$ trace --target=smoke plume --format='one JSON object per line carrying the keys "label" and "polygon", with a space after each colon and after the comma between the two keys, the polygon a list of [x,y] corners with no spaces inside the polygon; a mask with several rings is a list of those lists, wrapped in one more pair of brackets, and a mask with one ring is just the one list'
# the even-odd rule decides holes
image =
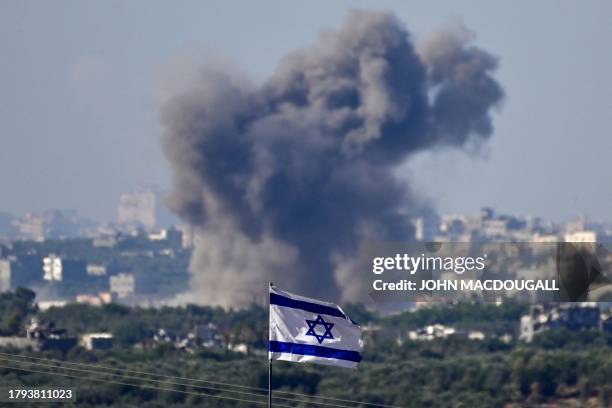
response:
{"label": "smoke plume", "polygon": [[271,77],[262,84],[253,84],[234,70],[205,65],[189,89],[173,97],[163,108],[164,151],[173,168],[173,186],[167,202],[171,209],[197,229],[199,237],[191,262],[193,302],[238,306],[250,302],[256,293],[264,293],[268,280],[284,288],[326,299],[355,300],[360,285],[351,280],[357,251],[367,240],[404,241],[414,236],[409,217],[430,211],[408,185],[394,176],[394,169],[416,152],[439,146],[462,146],[487,139],[492,133],[491,110],[503,99],[503,90],[492,76],[497,61],[489,53],[472,45],[472,35],[459,24],[440,30],[417,46],[404,26],[392,13],[351,10],[339,30],[322,32],[314,46],[287,54]]}

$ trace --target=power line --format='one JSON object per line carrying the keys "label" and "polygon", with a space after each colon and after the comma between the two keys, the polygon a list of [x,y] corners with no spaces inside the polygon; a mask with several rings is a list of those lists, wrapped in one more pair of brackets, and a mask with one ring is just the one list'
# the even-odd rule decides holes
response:
{"label": "power line", "polygon": [[56,368],[73,371],[94,374],[98,374],[118,377],[126,379],[142,380],[152,382],[165,384],[185,386],[195,388],[216,391],[227,391],[227,392],[243,394],[253,396],[262,396],[259,394],[229,390],[217,387],[210,387],[194,385],[177,382],[171,382],[163,380],[159,380],[140,377],[121,374],[106,373],[102,371],[91,370],[67,367],[60,365],[62,364],[54,365],[27,361],[16,359],[12,359],[4,357],[0,357],[0,361],[22,364],[27,364],[49,368]]}
{"label": "power line", "polygon": [[[128,372],[166,378],[206,383],[214,385],[228,386],[265,392],[267,393],[267,389],[256,387],[227,383],[211,381],[200,379],[195,379],[186,377],[172,376],[156,373],[112,367],[88,363],[71,362],[51,359],[13,354],[0,352],[0,355],[4,355],[13,357],[33,359],[33,360],[53,362],[58,364],[75,365],[89,367],[106,370],[110,370]],[[302,394],[305,396],[310,396],[307,394]]]}
{"label": "power line", "polygon": [[[19,367],[0,365],[0,368],[13,369],[28,372],[46,374],[54,375],[83,380],[87,380],[108,383],[143,388],[152,389],[160,391],[165,391],[176,392],[185,394],[209,397],[251,403],[255,404],[266,405],[268,402],[248,400],[239,398],[229,397],[196,392],[185,391],[168,388],[158,387],[141,384],[128,383],[111,380],[107,380],[89,377],[85,378],[77,376],[59,373],[29,369]],[[283,408],[295,408],[289,405],[277,404],[274,405]]]}
{"label": "power line", "polygon": [[[206,383],[214,385],[240,388],[263,392],[267,393],[267,389],[263,388],[228,383],[211,381],[202,379],[197,379],[186,377],[172,376],[156,373],[134,370],[118,368],[95,364],[63,361],[37,357],[25,356],[17,354],[6,353],[0,352],[0,355],[4,355],[13,357],[33,359],[33,360],[53,362],[59,364],[73,365],[96,368],[99,369],[133,373],[172,379]],[[308,394],[291,392],[286,391],[274,390],[275,394],[280,394],[292,396],[304,397],[314,399],[342,402],[384,408],[403,408],[398,406],[389,405],[366,402],[332,397],[320,396],[316,396]],[[232,390],[227,390],[230,392],[236,392]],[[314,401],[308,401],[312,403]]]}
{"label": "power line", "polygon": [[[66,367],[59,363],[55,363],[58,365],[45,364],[4,357],[0,357],[0,361],[6,361],[21,364],[27,364],[45,367],[48,368],[61,368],[59,369],[88,373],[93,374],[110,375],[124,379],[147,381],[157,383],[183,386],[200,389],[240,394],[250,396],[260,397],[265,395],[252,393],[244,391],[230,390],[225,388],[208,386],[202,386],[179,382],[175,382],[145,378],[121,374],[105,373],[100,371]],[[276,399],[292,402],[302,402],[316,405],[331,406],[342,408],[351,408],[350,406],[319,402],[315,401],[297,400],[293,398],[280,397],[276,396]]]}

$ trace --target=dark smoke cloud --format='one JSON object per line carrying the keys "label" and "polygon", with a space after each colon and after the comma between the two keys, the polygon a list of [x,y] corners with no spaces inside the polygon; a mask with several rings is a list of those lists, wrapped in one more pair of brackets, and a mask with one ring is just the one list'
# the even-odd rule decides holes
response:
{"label": "dark smoke cloud", "polygon": [[199,239],[191,262],[193,301],[235,306],[249,302],[255,293],[262,293],[269,280],[289,289],[329,299],[355,299],[361,286],[351,278],[356,264],[355,254],[366,240],[406,240],[414,236],[408,217],[430,211],[405,183],[394,177],[394,169],[416,152],[436,146],[461,146],[490,137],[492,130],[490,111],[502,100],[503,90],[491,75],[497,66],[494,57],[471,45],[471,35],[458,24],[440,31],[416,47],[404,25],[391,13],[357,10],[349,12],[340,30],[323,32],[315,46],[286,55],[270,79],[256,86],[232,70],[206,66],[188,90],[172,98],[161,112],[165,129],[164,148],[174,170],[173,188],[167,204],[182,218],[198,228]]}

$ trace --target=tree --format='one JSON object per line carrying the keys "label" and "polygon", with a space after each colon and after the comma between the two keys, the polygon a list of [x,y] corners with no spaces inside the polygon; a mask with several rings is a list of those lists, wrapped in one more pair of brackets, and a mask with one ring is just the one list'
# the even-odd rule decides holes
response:
{"label": "tree", "polygon": [[19,334],[23,329],[27,316],[36,312],[36,307],[34,304],[35,294],[32,290],[24,288],[18,288],[13,292],[7,292],[0,295],[0,335],[10,336]]}

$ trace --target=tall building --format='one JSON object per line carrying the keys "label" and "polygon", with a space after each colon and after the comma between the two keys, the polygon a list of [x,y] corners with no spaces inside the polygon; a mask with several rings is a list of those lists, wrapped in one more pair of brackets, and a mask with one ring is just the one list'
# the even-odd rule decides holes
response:
{"label": "tall building", "polygon": [[46,239],[53,239],[72,238],[86,236],[90,235],[97,227],[96,223],[78,214],[77,210],[69,209],[52,209],[37,213],[28,213],[11,221],[16,231],[16,238],[23,240],[31,240],[43,242]]}
{"label": "tall building", "polygon": [[4,212],[0,212],[0,241],[5,240],[10,240],[14,239],[17,234],[18,230],[16,226],[16,219],[13,215]]}
{"label": "tall building", "polygon": [[109,280],[110,292],[117,294],[117,298],[125,298],[134,293],[135,289],[135,279],[133,275],[128,273],[121,273],[114,276],[111,276]]}
{"label": "tall building", "polygon": [[122,193],[120,196],[118,210],[118,223],[123,226],[130,227],[141,227],[147,230],[151,230],[155,228],[157,222],[156,193],[149,191],[137,192]]}
{"label": "tall building", "polygon": [[44,224],[44,232],[45,238],[50,238],[54,239],[63,238],[69,238],[87,236],[91,235],[97,229],[97,223],[82,216],[74,209],[53,209],[45,211],[41,214]]}
{"label": "tall building", "polygon": [[432,241],[438,235],[439,231],[439,227],[440,221],[438,217],[430,216],[423,217],[412,218],[411,221],[415,229],[415,239],[418,241]]}
{"label": "tall building", "polygon": [[571,221],[567,222],[565,226],[565,233],[567,234],[571,234],[588,230],[588,226],[587,219],[585,215],[581,215],[578,219]]}
{"label": "tall building", "polygon": [[6,260],[0,260],[0,293],[11,290],[11,265],[10,261]]}
{"label": "tall building", "polygon": [[45,235],[44,220],[42,216],[31,213],[27,213],[19,220],[18,227],[18,235],[20,239],[40,241],[44,241]]}
{"label": "tall building", "polygon": [[195,231],[193,227],[188,225],[183,224],[176,227],[182,234],[182,247],[185,248],[192,248],[194,244],[195,236]]}
{"label": "tall building", "polygon": [[58,257],[53,255],[49,255],[43,259],[43,279],[49,281],[63,281],[63,270],[62,259]]}

